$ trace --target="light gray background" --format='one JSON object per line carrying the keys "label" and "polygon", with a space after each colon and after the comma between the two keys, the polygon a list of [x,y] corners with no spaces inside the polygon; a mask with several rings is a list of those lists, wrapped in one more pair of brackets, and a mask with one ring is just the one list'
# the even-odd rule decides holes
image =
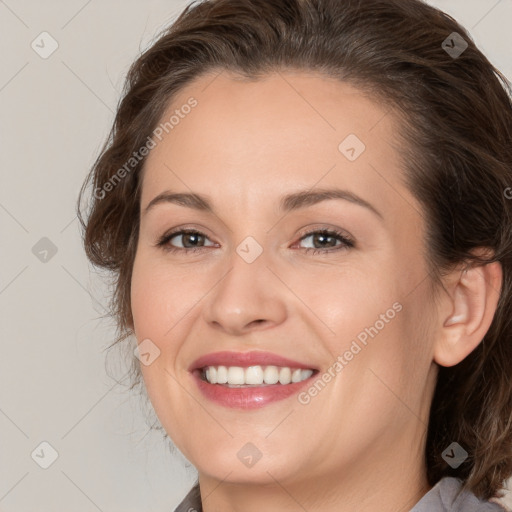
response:
{"label": "light gray background", "polygon": [[[0,39],[3,54],[0,67],[1,151],[0,223],[2,236],[0,291],[2,354],[0,361],[0,511],[91,512],[172,511],[191,486],[197,474],[179,453],[175,456],[169,454],[160,434],[148,430],[138,397],[110,378],[105,371],[106,346],[112,341],[116,329],[111,321],[100,319],[107,301],[108,287],[90,267],[82,250],[74,208],[79,188],[108,133],[128,67],[162,27],[172,21],[188,2],[175,0],[136,1],[132,0],[74,0],[70,1],[0,0]],[[438,0],[429,2],[449,13],[469,29],[473,38],[490,60],[512,80],[512,0]],[[43,440],[49,442],[60,455],[48,469],[42,469],[30,456]],[[59,48],[45,60],[31,48],[31,43],[45,30],[58,42]],[[58,248],[56,254],[43,263],[31,250],[45,236]],[[114,351],[109,357],[111,373],[122,377],[122,363],[116,371]],[[510,494],[507,503],[512,507]]]}

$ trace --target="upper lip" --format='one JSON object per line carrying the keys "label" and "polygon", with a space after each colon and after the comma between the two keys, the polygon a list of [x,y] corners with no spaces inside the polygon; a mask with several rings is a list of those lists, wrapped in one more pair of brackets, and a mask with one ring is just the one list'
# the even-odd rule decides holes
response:
{"label": "upper lip", "polygon": [[226,351],[222,351],[204,355],[195,360],[189,367],[189,371],[192,371],[209,366],[231,366],[246,367],[260,365],[262,366],[269,365],[294,368],[309,369],[317,370],[311,364],[293,360],[270,352],[258,351],[242,352]]}

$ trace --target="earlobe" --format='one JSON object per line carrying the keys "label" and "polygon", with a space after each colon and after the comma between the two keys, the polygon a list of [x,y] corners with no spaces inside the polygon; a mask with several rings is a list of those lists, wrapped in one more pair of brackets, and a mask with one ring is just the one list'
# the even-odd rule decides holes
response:
{"label": "earlobe", "polygon": [[497,307],[502,281],[502,267],[498,261],[481,266],[475,266],[463,271],[459,270],[451,276],[452,284],[448,290],[449,297],[443,301],[442,309],[438,318],[442,324],[439,328],[434,347],[434,361],[440,365],[448,367],[456,365],[468,356],[480,343],[489,329]]}

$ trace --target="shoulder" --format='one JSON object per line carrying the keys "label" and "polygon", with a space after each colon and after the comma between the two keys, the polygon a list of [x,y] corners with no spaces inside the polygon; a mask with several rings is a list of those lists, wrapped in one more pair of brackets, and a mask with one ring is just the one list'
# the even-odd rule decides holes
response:
{"label": "shoulder", "polygon": [[412,508],[410,512],[510,512],[501,505],[493,501],[488,501],[480,500],[474,493],[467,491],[461,492],[462,482],[460,479],[452,477],[444,477]]}
{"label": "shoulder", "polygon": [[[419,501],[409,512],[511,512],[496,502],[480,500],[477,496],[470,492],[466,491],[460,492],[462,481],[453,477],[444,477],[426,494]],[[199,486],[197,482],[174,511],[175,512],[202,512],[202,507]]]}

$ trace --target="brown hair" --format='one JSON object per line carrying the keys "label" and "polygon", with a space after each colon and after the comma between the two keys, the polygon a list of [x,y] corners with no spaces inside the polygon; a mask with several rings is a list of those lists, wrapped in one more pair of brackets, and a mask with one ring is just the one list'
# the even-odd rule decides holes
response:
{"label": "brown hair", "polygon": [[[133,168],[126,171],[126,162],[145,144],[174,95],[195,78],[205,73],[226,70],[253,81],[267,73],[284,69],[313,70],[356,86],[389,107],[400,117],[402,129],[397,134],[404,170],[404,182],[421,203],[427,228],[426,257],[433,284],[442,284],[441,276],[456,265],[480,265],[499,260],[503,270],[503,284],[495,317],[481,344],[455,367],[441,367],[431,407],[426,447],[427,477],[432,486],[443,476],[456,476],[480,498],[501,497],[498,492],[512,474],[512,314],[512,215],[509,195],[512,164],[512,108],[509,82],[474,45],[468,33],[453,18],[418,0],[215,0],[189,4],[178,18],[131,66],[110,135],[81,189],[77,207],[87,256],[95,266],[110,270],[116,282],[111,301],[111,314],[116,318],[119,334],[113,345],[133,334],[130,301],[131,274],[138,240],[141,174],[145,158],[130,163]],[[470,454],[456,470],[448,466],[440,455],[455,440]],[[80,200],[89,181],[95,189],[87,222],[80,215]],[[453,32],[457,32],[469,46],[459,55],[451,55],[446,49],[446,39],[453,48]],[[126,173],[108,192],[104,186],[124,165]],[[140,367],[133,358],[133,385],[140,383]],[[492,249],[487,259],[471,251],[479,246]]]}

